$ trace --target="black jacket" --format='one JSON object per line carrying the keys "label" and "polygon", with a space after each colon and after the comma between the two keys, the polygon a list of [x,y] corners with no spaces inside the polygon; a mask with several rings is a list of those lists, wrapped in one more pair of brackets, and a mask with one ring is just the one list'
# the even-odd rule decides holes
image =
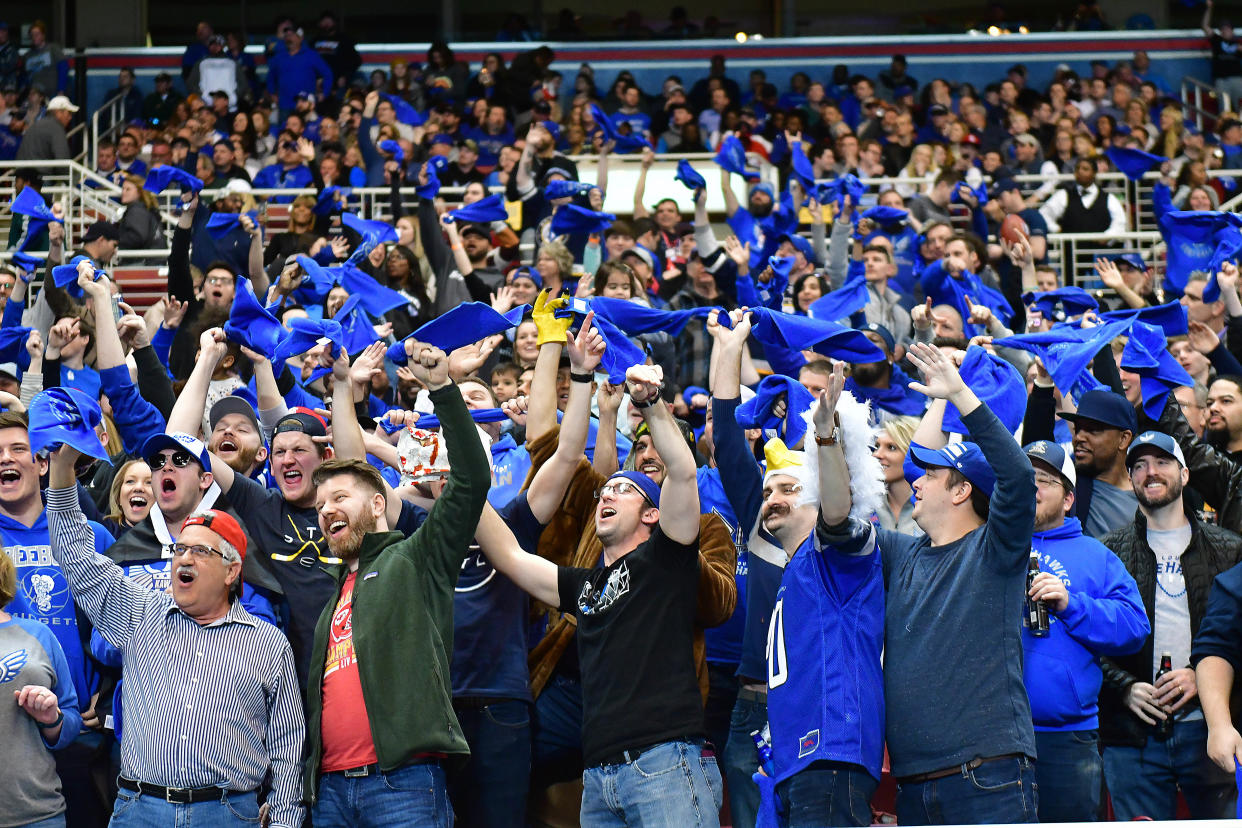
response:
{"label": "black jacket", "polygon": [[1202,497],[1204,502],[1217,512],[1217,524],[1236,532],[1242,531],[1242,465],[1227,452],[1217,448],[1196,437],[1185,418],[1175,397],[1171,393],[1158,423],[1151,427],[1174,437],[1182,449],[1190,474],[1190,483]]}
{"label": "black jacket", "polygon": [[[1131,713],[1124,700],[1130,685],[1138,681],[1153,683],[1153,637],[1149,636],[1141,651],[1128,656],[1102,659],[1104,680],[1099,699],[1100,739],[1105,746],[1144,746],[1151,728]],[[1205,611],[1213,579],[1242,560],[1242,537],[1219,527],[1205,523],[1188,510],[1187,516],[1191,524],[1191,541],[1181,559],[1186,585],[1192,637],[1197,633]],[[1150,622],[1154,628],[1155,592],[1156,588],[1155,555],[1147,541],[1147,520],[1140,509],[1133,523],[1108,534],[1100,540],[1120,558],[1137,583]],[[1175,670],[1190,664],[1175,664]],[[1242,690],[1242,683],[1234,689]]]}

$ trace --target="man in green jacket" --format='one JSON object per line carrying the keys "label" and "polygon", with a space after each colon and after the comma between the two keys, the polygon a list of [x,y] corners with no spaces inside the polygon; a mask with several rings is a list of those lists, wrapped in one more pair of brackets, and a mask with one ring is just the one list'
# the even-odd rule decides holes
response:
{"label": "man in green jacket", "polygon": [[442,763],[466,758],[470,753],[452,708],[450,682],[454,589],[488,493],[492,468],[460,393],[449,377],[446,353],[426,343],[406,342],[410,370],[427,387],[442,427],[452,467],[447,484],[422,526],[408,538],[387,529],[385,484],[373,466],[358,460],[327,460],[314,471],[319,525],[332,553],[346,564],[339,573],[336,599],[326,606],[315,630],[307,695],[308,729],[305,786],[317,828],[356,826],[451,826],[452,818]]}

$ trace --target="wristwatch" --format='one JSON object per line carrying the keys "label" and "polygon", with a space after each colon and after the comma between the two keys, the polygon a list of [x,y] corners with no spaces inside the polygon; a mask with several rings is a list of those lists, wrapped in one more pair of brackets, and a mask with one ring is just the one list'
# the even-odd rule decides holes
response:
{"label": "wristwatch", "polygon": [[826,437],[815,434],[815,441],[818,446],[833,446],[837,444],[840,438],[841,431],[840,426],[839,414],[834,411],[834,427],[830,436]]}

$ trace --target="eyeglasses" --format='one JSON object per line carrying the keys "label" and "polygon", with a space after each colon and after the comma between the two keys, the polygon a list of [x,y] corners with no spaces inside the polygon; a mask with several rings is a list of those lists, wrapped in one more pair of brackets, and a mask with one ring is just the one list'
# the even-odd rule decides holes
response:
{"label": "eyeglasses", "polygon": [[617,481],[605,484],[596,490],[595,495],[597,500],[604,495],[624,495],[633,492],[646,496],[635,484],[625,481]]}
{"label": "eyeglasses", "polygon": [[1034,477],[1037,487],[1045,488],[1058,487],[1063,487],[1062,480],[1054,476],[1037,473]]}
{"label": "eyeglasses", "polygon": [[166,462],[171,459],[173,466],[177,468],[185,468],[195,458],[188,451],[176,451],[169,455],[159,454],[147,458],[147,463],[153,472],[161,470],[165,467]]}
{"label": "eyeglasses", "polygon": [[233,277],[217,276],[207,276],[205,280],[207,284],[218,285],[233,284]]}
{"label": "eyeglasses", "polygon": [[219,556],[222,560],[225,559],[225,554],[221,551],[205,545],[189,545],[178,543],[173,545],[173,549],[174,557],[188,554],[197,559],[209,559],[213,554]]}

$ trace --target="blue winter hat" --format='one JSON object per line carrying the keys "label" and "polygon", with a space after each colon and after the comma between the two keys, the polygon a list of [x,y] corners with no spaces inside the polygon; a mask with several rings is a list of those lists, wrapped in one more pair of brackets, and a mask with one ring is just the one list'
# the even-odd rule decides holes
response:
{"label": "blue winter hat", "polygon": [[660,487],[649,477],[637,471],[617,471],[607,480],[623,479],[635,485],[643,494],[646,499],[656,508],[660,508]]}
{"label": "blue winter hat", "polygon": [[810,241],[801,235],[795,232],[782,234],[779,238],[779,242],[789,241],[797,251],[802,253],[807,262],[817,266],[819,262],[818,258]]}
{"label": "blue winter hat", "polygon": [[953,468],[960,472],[968,481],[990,499],[996,484],[995,473],[978,445],[972,442],[965,441],[950,443],[938,450],[911,443],[909,449],[910,456],[914,463],[921,468]]}

